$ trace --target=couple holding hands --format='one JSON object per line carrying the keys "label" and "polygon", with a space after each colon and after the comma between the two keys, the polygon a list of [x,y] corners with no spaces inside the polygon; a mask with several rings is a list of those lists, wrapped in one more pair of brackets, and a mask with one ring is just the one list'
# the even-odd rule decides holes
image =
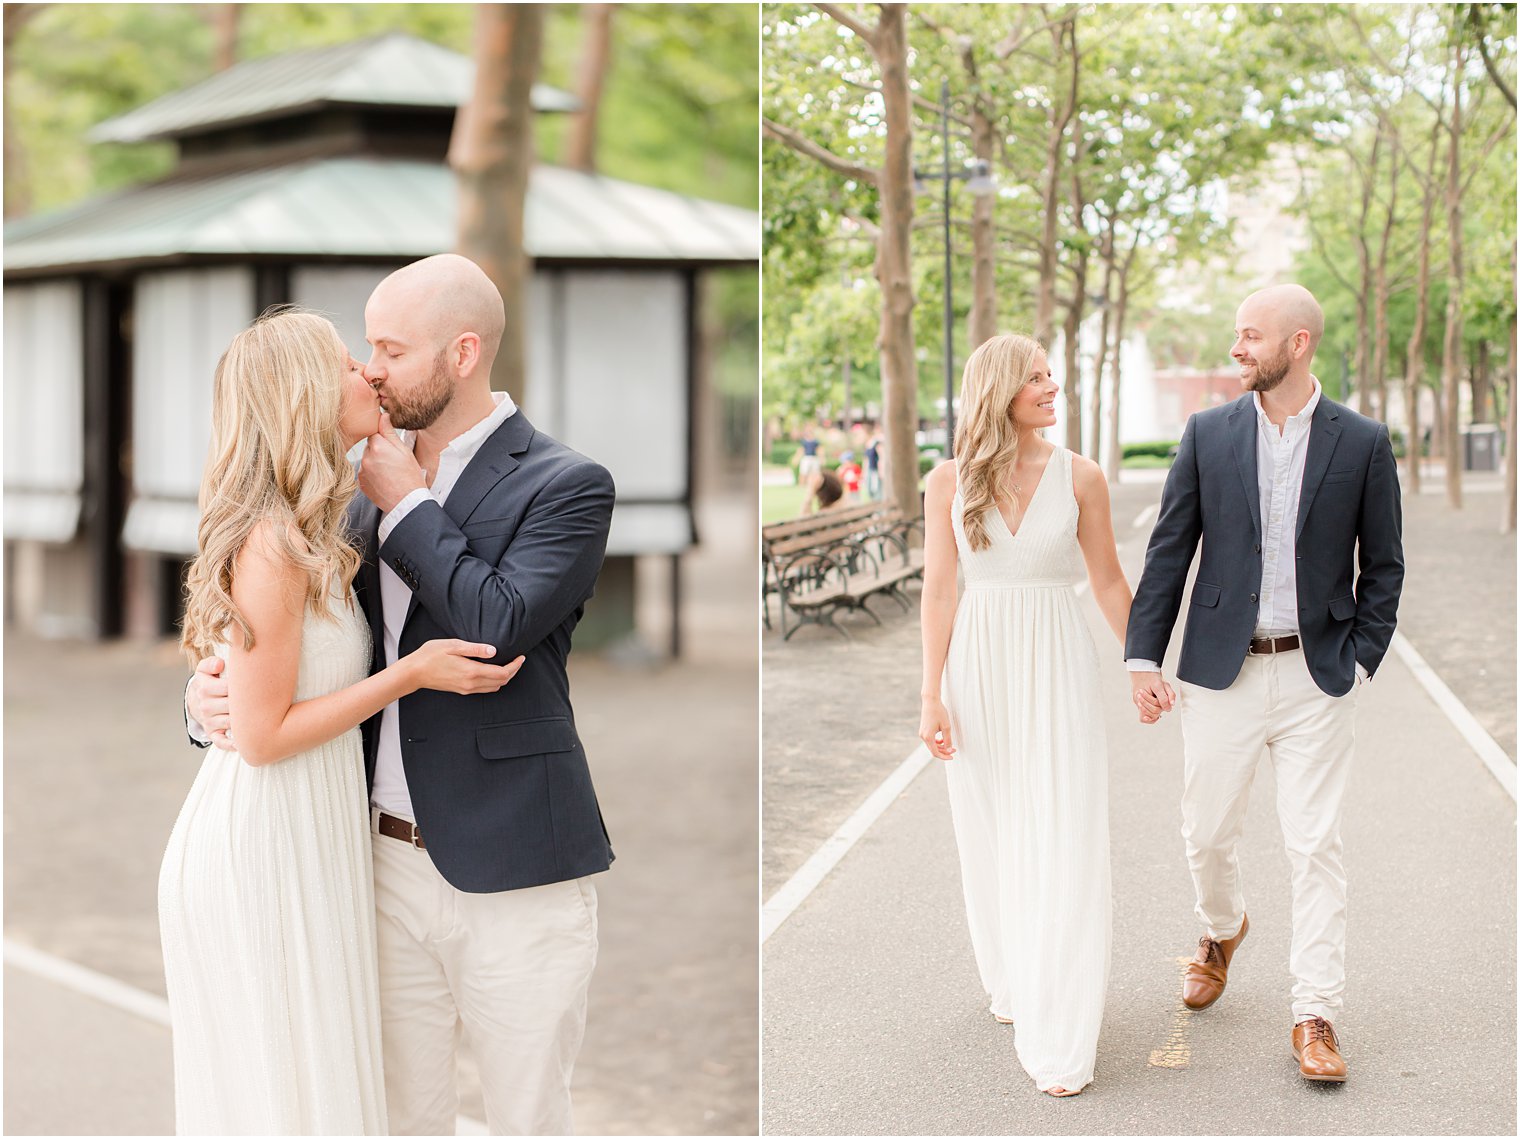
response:
{"label": "couple holding hands", "polygon": [[[926,481],[921,740],[945,764],[973,948],[993,1016],[1014,1026],[1017,1055],[1038,1088],[1057,1097],[1078,1094],[1093,1078],[1111,951],[1107,755],[1098,657],[1073,588],[1086,575],[1103,616],[1121,643],[1139,718],[1149,724],[1179,706],[1184,744],[1183,837],[1203,935],[1184,977],[1182,999],[1189,1009],[1206,1009],[1224,994],[1231,961],[1250,930],[1237,857],[1252,779],[1263,747],[1272,760],[1292,887],[1292,1051],[1305,1080],[1344,1082],[1347,1070],[1334,1026],[1342,1008],[1346,901],[1340,826],[1359,692],[1381,663],[1392,638],[1403,576],[1399,482],[1387,427],[1327,399],[1309,368],[1325,322],[1318,302],[1300,285],[1280,285],[1253,293],[1238,308],[1233,349],[1245,396],[1190,417],[1169,475],[1134,597],[1119,565],[1105,480],[1097,464],[1043,440],[1057,392],[1042,348],[1030,338],[1005,334],[983,343],[966,363],[954,460],[935,469]],[[1202,547],[1173,689],[1160,670],[1195,554]],[[957,600],[957,567],[966,585]]]}

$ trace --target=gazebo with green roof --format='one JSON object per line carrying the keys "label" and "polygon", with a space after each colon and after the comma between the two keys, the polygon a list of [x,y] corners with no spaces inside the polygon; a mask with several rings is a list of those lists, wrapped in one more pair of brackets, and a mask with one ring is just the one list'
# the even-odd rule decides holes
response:
{"label": "gazebo with green roof", "polygon": [[[8,616],[45,635],[101,636],[170,631],[179,616],[180,571],[195,548],[196,496],[209,435],[210,384],[216,360],[232,335],[270,304],[293,302],[331,314],[353,353],[367,359],[361,312],[369,291],[389,270],[454,246],[457,187],[445,159],[455,111],[471,90],[473,63],[455,52],[395,33],[325,49],[251,60],[96,127],[90,137],[101,142],[174,141],[180,160],[168,178],[5,225],[5,522]],[[760,221],[753,211],[541,163],[532,172],[525,212],[525,245],[535,264],[528,294],[528,412],[538,426],[610,467],[619,491],[599,600],[612,626],[631,624],[632,560],[636,555],[679,555],[693,544],[693,403],[699,382],[697,276],[705,270],[756,263]],[[571,95],[539,85],[532,98],[540,114],[574,110]]]}

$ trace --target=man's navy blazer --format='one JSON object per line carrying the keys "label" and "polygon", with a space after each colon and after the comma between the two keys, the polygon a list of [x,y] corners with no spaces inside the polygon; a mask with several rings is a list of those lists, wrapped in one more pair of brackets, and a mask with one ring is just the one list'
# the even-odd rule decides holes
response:
{"label": "man's navy blazer", "polygon": [[[1257,410],[1251,393],[1232,403],[1196,413],[1189,419],[1167,480],[1127,627],[1125,658],[1162,661],[1178,614],[1190,564],[1201,540],[1202,549],[1176,675],[1183,681],[1218,691],[1230,687],[1239,673],[1256,626],[1263,571],[1263,536],[1257,473]],[[1331,696],[1343,696],[1354,686],[1357,661],[1373,675],[1390,645],[1404,573],[1400,495],[1396,466],[1387,427],[1321,396],[1312,417],[1295,534],[1299,633],[1309,670],[1318,687]]]}
{"label": "man's navy blazer", "polygon": [[[487,438],[441,505],[429,500],[412,509],[377,549],[378,509],[360,493],[350,511],[350,526],[363,539],[364,563],[355,584],[373,633],[375,669],[385,667],[379,561],[389,564],[413,592],[398,651],[403,656],[433,638],[457,638],[494,645],[497,664],[525,655],[521,671],[498,692],[466,695],[419,689],[398,702],[403,766],[418,828],[433,861],[448,883],[465,892],[499,892],[566,880],[605,870],[613,858],[570,703],[566,663],[572,635],[603,563],[614,498],[609,471],[535,429],[519,409]],[[366,771],[373,785],[380,716],[364,724]]]}

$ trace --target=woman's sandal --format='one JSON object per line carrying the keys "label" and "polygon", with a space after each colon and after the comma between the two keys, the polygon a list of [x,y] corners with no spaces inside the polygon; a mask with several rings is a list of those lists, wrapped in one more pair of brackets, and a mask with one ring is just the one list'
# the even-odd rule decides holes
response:
{"label": "woman's sandal", "polygon": [[1045,1094],[1049,1095],[1056,1098],[1064,1098],[1079,1095],[1083,1089],[1069,1090],[1057,1086],[1049,1089],[1045,1089]]}
{"label": "woman's sandal", "polygon": [[1014,1023],[1012,1018],[1006,1018],[1000,1015],[994,1014],[995,1020],[1000,1024],[1010,1025]]}

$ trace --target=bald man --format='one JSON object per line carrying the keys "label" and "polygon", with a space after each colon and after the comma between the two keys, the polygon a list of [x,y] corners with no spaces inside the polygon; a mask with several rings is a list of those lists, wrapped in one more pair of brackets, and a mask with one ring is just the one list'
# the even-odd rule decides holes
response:
{"label": "bald man", "polygon": [[[608,471],[535,429],[506,393],[491,391],[490,376],[505,325],[502,298],[483,270],[464,257],[443,254],[408,265],[381,281],[365,307],[366,335],[374,351],[365,372],[387,413],[365,448],[349,525],[363,540],[364,563],[354,585],[370,622],[377,671],[431,639],[456,636],[496,647],[496,663],[527,658],[512,682],[496,692],[464,696],[426,690],[404,697],[363,726],[371,799],[385,1081],[390,1134],[454,1134],[458,1108],[455,1049],[458,1027],[466,1029],[479,1062],[488,1125],[495,1134],[569,1134],[573,1131],[569,1085],[584,1030],[587,990],[597,954],[597,898],[590,878],[613,860],[570,703],[566,661],[572,635],[602,565],[615,491]],[[225,684],[204,661],[186,697],[191,716],[219,734],[228,728]]]}
{"label": "bald man", "polygon": [[[1140,712],[1169,711],[1180,698],[1184,747],[1183,836],[1204,935],[1184,977],[1183,1000],[1190,1009],[1206,1009],[1223,995],[1231,962],[1249,929],[1237,857],[1252,779],[1263,748],[1275,767],[1280,822],[1292,871],[1292,1050],[1305,1080],[1344,1082],[1347,1068],[1333,1024],[1343,1007],[1346,891],[1340,834],[1341,804],[1354,747],[1354,713],[1361,686],[1376,672],[1392,638],[1403,576],[1399,482],[1387,427],[1326,399],[1309,366],[1324,329],[1323,311],[1307,289],[1284,284],[1253,293],[1238,307],[1233,352],[1245,396],[1189,418],[1167,481],[1128,624],[1125,654]],[[1202,549],[1176,672],[1177,693],[1160,672],[1199,543]]]}

